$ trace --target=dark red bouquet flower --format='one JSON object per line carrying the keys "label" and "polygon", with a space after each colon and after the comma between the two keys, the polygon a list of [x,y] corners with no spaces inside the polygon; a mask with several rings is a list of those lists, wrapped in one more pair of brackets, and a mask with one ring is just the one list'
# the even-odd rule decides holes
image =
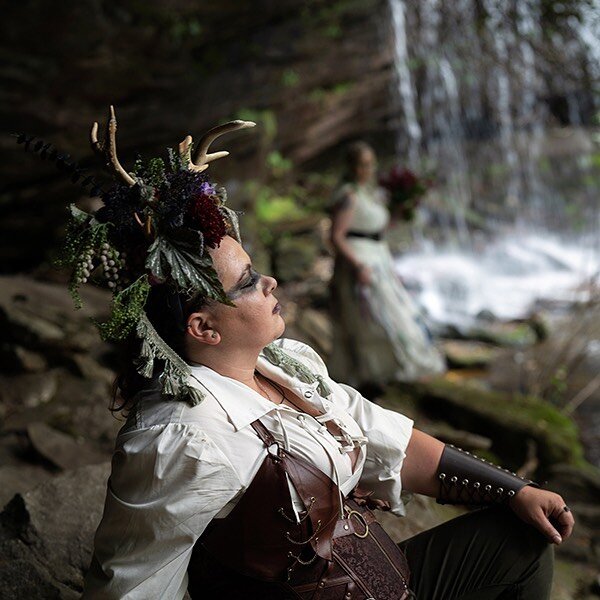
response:
{"label": "dark red bouquet flower", "polygon": [[415,174],[414,172],[406,168],[397,165],[392,168],[388,174],[381,177],[379,182],[381,186],[388,190],[390,197],[390,208],[393,214],[399,214],[404,218],[409,219],[414,216],[414,211],[418,205],[420,200],[429,187],[429,182]]}

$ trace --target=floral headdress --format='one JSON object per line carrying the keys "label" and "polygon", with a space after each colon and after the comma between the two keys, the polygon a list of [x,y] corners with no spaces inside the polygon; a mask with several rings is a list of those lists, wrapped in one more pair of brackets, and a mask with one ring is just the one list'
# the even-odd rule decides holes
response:
{"label": "floral headdress", "polygon": [[90,135],[92,147],[119,179],[109,190],[102,190],[94,179],[46,143],[21,134],[17,141],[44,158],[49,158],[70,175],[73,182],[91,188],[91,194],[102,198],[103,206],[91,215],[71,205],[65,245],[60,264],[72,268],[69,289],[77,307],[81,307],[79,287],[91,279],[97,282],[104,281],[113,292],[109,321],[98,324],[103,339],[113,341],[125,340],[134,330],[141,341],[141,352],[135,363],[138,372],[147,379],[153,376],[155,359],[165,361],[160,377],[163,393],[171,398],[185,400],[193,406],[202,400],[201,392],[188,384],[189,366],[158,334],[144,310],[152,285],[166,285],[175,293],[191,296],[197,293],[222,303],[231,304],[217,276],[207,249],[217,247],[226,234],[240,240],[237,214],[226,206],[226,191],[208,179],[205,172],[210,162],[228,155],[226,151],[208,153],[209,146],[218,137],[227,132],[254,126],[253,122],[233,121],[207,131],[194,149],[191,135],[185,138],[176,151],[169,149],[168,158],[138,159],[131,174],[119,162],[116,149],[117,124],[114,109],[111,105],[104,140],[98,141],[98,124],[94,122]]}

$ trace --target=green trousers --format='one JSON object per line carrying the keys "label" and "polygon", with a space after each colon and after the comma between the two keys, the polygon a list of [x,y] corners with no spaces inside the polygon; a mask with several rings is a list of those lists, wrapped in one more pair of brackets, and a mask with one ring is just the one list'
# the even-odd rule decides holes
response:
{"label": "green trousers", "polygon": [[404,541],[400,545],[407,557],[411,570],[411,588],[418,600],[549,600],[553,573],[553,548],[539,532],[519,519],[506,507],[493,507],[468,513]]}

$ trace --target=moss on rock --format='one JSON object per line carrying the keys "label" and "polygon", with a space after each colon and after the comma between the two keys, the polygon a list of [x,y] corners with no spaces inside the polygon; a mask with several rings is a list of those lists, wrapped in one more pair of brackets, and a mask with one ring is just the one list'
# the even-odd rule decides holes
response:
{"label": "moss on rock", "polygon": [[394,406],[394,394],[400,395],[398,406],[405,404],[405,396],[412,396],[418,403],[420,411],[429,418],[444,420],[455,427],[490,437],[493,441],[492,451],[503,459],[511,468],[518,468],[526,460],[528,439],[535,441],[537,457],[542,471],[557,463],[584,465],[583,450],[576,425],[573,420],[562,414],[555,408],[537,397],[484,390],[463,384],[457,384],[441,379],[436,379],[428,382],[397,384],[386,396],[387,406]]}

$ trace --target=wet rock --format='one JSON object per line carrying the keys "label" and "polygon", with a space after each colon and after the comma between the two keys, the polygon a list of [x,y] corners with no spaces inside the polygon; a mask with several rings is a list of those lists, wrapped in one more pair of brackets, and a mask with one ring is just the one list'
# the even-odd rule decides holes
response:
{"label": "wet rock", "polygon": [[274,253],[273,260],[276,276],[281,282],[288,282],[305,277],[310,271],[320,251],[320,241],[311,235],[297,235],[293,237],[283,237],[278,241]]}
{"label": "wet rock", "polygon": [[441,422],[439,423],[430,423],[422,427],[423,431],[439,439],[448,444],[452,444],[465,450],[489,450],[492,445],[492,440],[484,436],[469,432],[455,429],[445,423]]}
{"label": "wet rock", "polygon": [[10,565],[10,569],[0,569],[0,598],[76,598],[82,589],[84,571],[88,568],[91,557],[94,532],[101,517],[109,468],[109,463],[88,466],[61,475],[22,495],[18,494],[9,502],[0,516],[0,565]]}
{"label": "wet rock", "polygon": [[103,381],[110,385],[113,381],[115,377],[115,373],[111,370],[99,364],[98,361],[88,354],[75,353],[70,358],[67,364],[73,372],[83,378],[93,380]]}
{"label": "wet rock", "polygon": [[481,323],[476,326],[466,328],[453,326],[448,326],[440,333],[444,338],[460,340],[468,340],[477,342],[481,342],[495,346],[502,347],[521,348],[530,346],[538,340],[537,335],[528,322],[507,322],[495,321],[497,322]]}
{"label": "wet rock", "polygon": [[22,375],[10,378],[4,376],[0,377],[0,404],[10,407],[30,408],[34,408],[47,403],[55,396],[58,386],[58,377],[55,371],[48,372]]}
{"label": "wet rock", "polygon": [[477,314],[476,317],[477,320],[484,321],[491,323],[498,321],[498,319],[494,313],[488,309],[484,309]]}
{"label": "wet rock", "polygon": [[0,360],[2,364],[4,373],[40,372],[46,370],[47,366],[47,361],[42,355],[17,345],[13,345],[6,342],[0,345]]}
{"label": "wet rock", "polygon": [[62,470],[72,469],[86,465],[104,462],[107,458],[105,454],[98,451],[92,444],[75,440],[70,436],[40,422],[30,424],[27,428],[27,433],[33,447],[40,456]]}
{"label": "wet rock", "polygon": [[90,317],[100,316],[107,311],[110,295],[104,290],[91,288],[81,291],[85,306],[79,311],[74,310],[73,302],[64,285],[37,281],[30,278],[18,276],[11,277],[3,276],[0,280],[0,340],[5,345],[20,346],[30,351],[43,354],[47,357],[49,353],[61,355],[66,352],[88,350],[99,343],[98,335]]}
{"label": "wet rock", "polygon": [[410,395],[418,404],[419,408],[428,418],[449,423],[452,427],[482,434],[493,440],[492,451],[503,459],[513,470],[519,468],[528,456],[528,439],[535,442],[538,461],[542,469],[558,463],[579,464],[583,463],[583,451],[575,423],[552,406],[535,397],[491,391],[465,383],[459,384],[439,378],[426,382],[395,384],[385,398],[393,405],[393,390],[402,398]]}
{"label": "wet rock", "polygon": [[331,324],[327,315],[321,312],[308,308],[299,309],[295,325],[297,329],[301,330],[303,334],[303,339],[307,339],[309,344],[322,356],[329,355],[332,349],[331,344]]}
{"label": "wet rock", "polygon": [[43,466],[24,463],[18,465],[0,466],[0,510],[12,499],[15,494],[22,494],[42,483],[54,475]]}
{"label": "wet rock", "polygon": [[566,498],[568,497],[570,502],[574,502],[598,506],[600,495],[600,471],[590,465],[577,466],[566,464],[558,464],[551,467],[548,472],[548,485]]}
{"label": "wet rock", "polygon": [[495,346],[483,342],[479,342],[462,340],[447,340],[442,342],[442,350],[446,356],[448,367],[452,369],[480,369],[485,368],[496,359],[502,350]]}
{"label": "wet rock", "polygon": [[415,494],[406,499],[406,509],[407,515],[403,517],[398,517],[388,512],[380,511],[375,511],[378,520],[393,540],[399,542],[440,524],[463,513],[464,509],[453,506],[436,504],[435,499]]}

